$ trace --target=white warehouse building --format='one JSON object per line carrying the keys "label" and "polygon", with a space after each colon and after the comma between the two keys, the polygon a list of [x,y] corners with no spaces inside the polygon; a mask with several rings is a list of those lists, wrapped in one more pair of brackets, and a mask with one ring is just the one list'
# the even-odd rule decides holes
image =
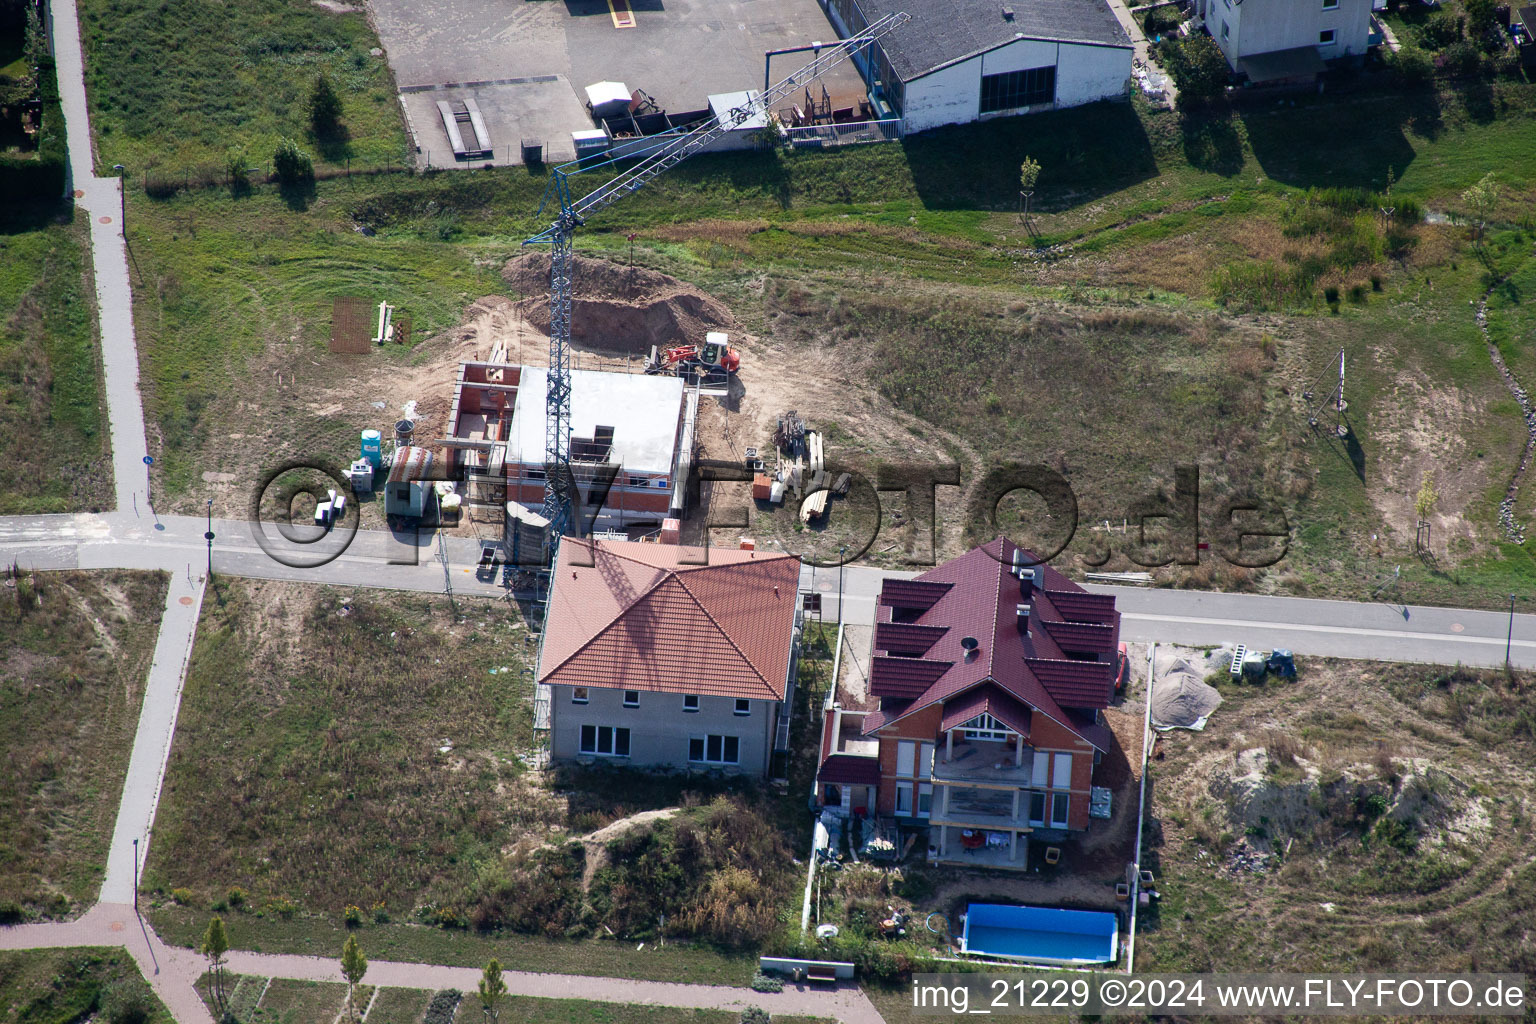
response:
{"label": "white warehouse building", "polygon": [[899,117],[906,133],[989,118],[1070,107],[1125,95],[1132,68],[1133,44],[1104,0],[823,0],[829,19],[845,39],[887,14],[905,10],[912,19],[887,35],[856,60],[876,102],[888,116]]}

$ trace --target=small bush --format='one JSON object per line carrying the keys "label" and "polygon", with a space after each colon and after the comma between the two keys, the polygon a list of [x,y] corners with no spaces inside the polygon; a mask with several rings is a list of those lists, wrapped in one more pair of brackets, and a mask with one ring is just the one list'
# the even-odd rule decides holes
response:
{"label": "small bush", "polygon": [[375,923],[380,924],[384,924],[390,922],[390,916],[387,911],[386,905],[382,900],[375,903],[372,909],[372,916]]}
{"label": "small bush", "polygon": [[1480,47],[1473,40],[1463,39],[1453,43],[1445,49],[1443,57],[1446,70],[1454,76],[1472,76],[1483,72],[1485,58]]}
{"label": "small bush", "polygon": [[783,991],[783,982],[778,978],[759,973],[754,976],[751,982],[751,988],[756,992],[774,993]]}
{"label": "small bush", "polygon": [[1349,300],[1356,305],[1364,304],[1366,300],[1366,285],[1357,283],[1350,286],[1348,293]]}
{"label": "small bush", "polygon": [[453,1024],[456,1009],[462,997],[462,993],[455,989],[445,989],[434,994],[423,1017],[422,1024]]}
{"label": "small bush", "polygon": [[1428,52],[1416,46],[1404,45],[1396,52],[1389,55],[1386,60],[1388,68],[1404,83],[1416,85],[1426,83],[1432,79],[1434,71],[1433,60]]}
{"label": "small bush", "polygon": [[247,901],[247,894],[241,887],[231,887],[227,893],[227,902],[230,907],[237,909],[242,908]]}
{"label": "small bush", "polygon": [[295,903],[285,897],[280,897],[267,902],[264,909],[268,913],[278,917],[283,920],[291,920],[296,914],[298,909]]}
{"label": "small bush", "polygon": [[1221,50],[1211,38],[1202,34],[1182,39],[1172,39],[1164,42],[1161,47],[1162,61],[1177,86],[1181,108],[1186,99],[1196,104],[1213,100],[1223,96],[1229,79],[1229,70]]}
{"label": "small bush", "polygon": [[153,1006],[150,999],[140,985],[125,981],[113,984],[105,992],[102,1002],[102,1009],[110,1024],[147,1024],[153,1012]]}
{"label": "small bush", "polygon": [[740,1024],[770,1024],[771,1020],[770,1014],[766,1011],[758,1007],[747,1007],[742,1013],[739,1019]]}
{"label": "small bush", "polygon": [[1176,33],[1182,18],[1180,7],[1175,6],[1165,6],[1148,11],[1144,17],[1143,27],[1147,36],[1151,37]]}
{"label": "small bush", "polygon": [[195,906],[196,902],[195,894],[190,889],[182,887],[172,889],[170,894],[173,901],[179,905],[190,907]]}
{"label": "small bush", "polygon": [[274,154],[274,170],[283,185],[290,186],[313,180],[314,176],[313,161],[309,154],[302,150],[292,140],[284,139],[277,148]]}
{"label": "small bush", "polygon": [[362,911],[359,907],[350,904],[345,906],[343,916],[345,926],[350,929],[361,927],[364,922],[364,916]]}
{"label": "small bush", "polygon": [[1325,286],[1324,293],[1325,301],[1330,308],[1337,313],[1340,300],[1340,291],[1338,286]]}
{"label": "small bush", "polygon": [[341,101],[329,77],[323,71],[317,77],[310,96],[309,106],[312,131],[318,139],[334,135],[339,131],[342,113]]}
{"label": "small bush", "polygon": [[1416,35],[1420,46],[1430,50],[1441,50],[1462,38],[1462,25],[1458,18],[1449,10],[1442,8],[1431,15],[1417,28]]}

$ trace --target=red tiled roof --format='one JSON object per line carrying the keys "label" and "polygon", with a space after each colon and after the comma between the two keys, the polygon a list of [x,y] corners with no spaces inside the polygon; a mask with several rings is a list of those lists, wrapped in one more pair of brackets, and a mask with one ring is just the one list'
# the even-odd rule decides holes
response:
{"label": "red tiled roof", "polygon": [[874,649],[896,654],[922,655],[947,632],[947,627],[940,625],[927,625],[912,623],[880,622],[875,626]]}
{"label": "red tiled roof", "polygon": [[983,684],[946,703],[940,729],[946,731],[960,726],[984,713],[991,715],[1028,740],[1030,733],[1030,711],[1027,707],[993,684]]}
{"label": "red tiled roof", "polygon": [[[921,708],[953,700],[986,682],[1021,703],[1083,736],[1067,708],[1098,709],[1110,702],[1119,619],[1111,597],[1089,594],[1050,566],[1040,566],[1040,585],[1019,580],[1011,570],[1015,546],[1001,537],[910,580],[887,580],[881,594],[879,620],[906,628],[912,625],[947,627],[920,658],[874,658],[875,662],[901,663],[880,683],[872,670],[871,692],[906,702],[898,710],[889,699],[882,706],[883,715],[865,720],[865,734]],[[1101,663],[1069,661],[1064,647],[1078,653],[1104,653],[1110,660]],[[919,611],[914,621],[893,622],[893,607]],[[1029,605],[1028,633],[1018,627],[1017,608]],[[921,693],[914,692],[921,675],[938,672]],[[968,660],[962,643],[967,637],[977,642]],[[1036,662],[1050,663],[1037,672]],[[1026,551],[1025,562],[1036,561]]]}
{"label": "red tiled roof", "polygon": [[952,662],[912,658],[875,656],[872,660],[870,683],[870,692],[876,696],[912,699],[920,696],[952,667]]}
{"label": "red tiled roof", "polygon": [[878,786],[880,781],[880,770],[878,758],[874,757],[846,754],[835,754],[828,757],[822,764],[817,774],[817,783],[852,784]]}
{"label": "red tiled roof", "polygon": [[1044,620],[1040,623],[1064,651],[1094,654],[1110,654],[1116,651],[1116,635],[1112,625],[1054,620]]}
{"label": "red tiled roof", "polygon": [[685,559],[702,559],[701,549],[664,545],[565,538],[552,579],[550,603],[540,661],[539,681],[545,683],[780,700],[784,698],[800,564],[790,555],[710,548],[707,565],[689,565]]}

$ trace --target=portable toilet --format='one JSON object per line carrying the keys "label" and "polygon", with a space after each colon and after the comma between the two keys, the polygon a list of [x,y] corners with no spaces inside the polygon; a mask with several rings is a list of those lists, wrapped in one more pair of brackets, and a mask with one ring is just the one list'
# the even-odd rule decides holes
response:
{"label": "portable toilet", "polygon": [[378,469],[382,464],[381,441],[382,436],[380,431],[375,429],[361,431],[361,457],[369,462],[374,469]]}

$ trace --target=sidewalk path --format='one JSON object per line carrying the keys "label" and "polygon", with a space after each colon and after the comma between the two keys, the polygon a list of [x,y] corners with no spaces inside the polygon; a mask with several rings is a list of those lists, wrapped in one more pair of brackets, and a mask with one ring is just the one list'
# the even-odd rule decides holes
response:
{"label": "sidewalk path", "polygon": [[78,208],[89,218],[99,325],[117,507],[120,512],[143,515],[150,513],[144,418],[139,387],[140,371],[133,327],[133,306],[122,220],[123,200],[119,177],[97,178],[95,173],[76,0],[53,0],[51,14],[58,84],[66,125],[69,170],[67,178]]}
{"label": "sidewalk path", "polygon": [[195,577],[188,570],[172,573],[157,642],[149,672],[135,739],[113,834],[100,900],[108,904],[133,904],[137,866],[147,861],[151,832],[163,782],[206,581],[200,571]]}

